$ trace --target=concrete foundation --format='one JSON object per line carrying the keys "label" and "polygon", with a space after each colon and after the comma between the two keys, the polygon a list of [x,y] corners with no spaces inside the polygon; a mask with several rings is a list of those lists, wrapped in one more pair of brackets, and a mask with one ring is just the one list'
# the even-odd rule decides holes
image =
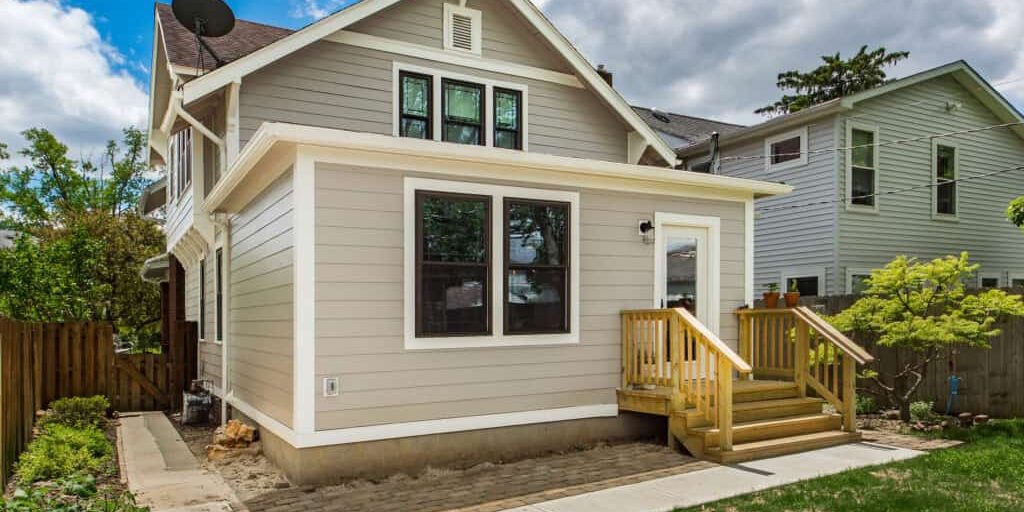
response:
{"label": "concrete foundation", "polygon": [[[415,475],[427,468],[464,468],[486,462],[509,462],[567,450],[587,448],[602,442],[614,443],[641,440],[662,440],[666,431],[665,418],[640,414],[624,413],[614,418],[599,418],[461,432],[301,449],[296,448],[267,430],[259,429],[265,455],[286,474],[290,481],[299,485],[330,485],[357,478],[374,479],[401,473]],[[231,416],[255,425],[250,419],[233,410]]]}

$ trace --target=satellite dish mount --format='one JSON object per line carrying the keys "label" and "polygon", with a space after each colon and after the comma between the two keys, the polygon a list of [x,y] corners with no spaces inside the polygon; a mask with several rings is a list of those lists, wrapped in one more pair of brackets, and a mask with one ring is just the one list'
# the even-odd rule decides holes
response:
{"label": "satellite dish mount", "polygon": [[176,18],[182,25],[196,36],[197,47],[197,69],[203,70],[204,48],[213,58],[218,68],[226,63],[213,49],[204,38],[215,38],[224,36],[231,32],[235,25],[235,17],[230,7],[221,0],[173,0],[172,10]]}

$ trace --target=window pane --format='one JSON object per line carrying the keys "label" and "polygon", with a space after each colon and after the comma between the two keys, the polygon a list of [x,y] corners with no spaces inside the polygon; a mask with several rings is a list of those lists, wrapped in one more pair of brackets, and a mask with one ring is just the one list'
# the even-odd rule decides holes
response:
{"label": "window pane", "polygon": [[955,149],[950,147],[942,146],[938,146],[937,151],[936,174],[939,181],[946,180],[951,180],[955,179]]}
{"label": "window pane", "polygon": [[494,143],[495,147],[510,149],[519,149],[518,133],[508,131],[496,130]]}
{"label": "window pane", "polygon": [[419,330],[421,334],[483,334],[488,332],[487,287],[487,278],[488,268],[484,265],[471,267],[455,266],[444,264],[423,264],[420,289],[421,299],[418,305],[421,322]]}
{"label": "window pane", "polygon": [[946,183],[937,187],[936,194],[936,209],[937,213],[941,214],[956,215],[956,183]]}
{"label": "window pane", "polygon": [[422,200],[422,226],[421,237],[423,262],[488,263],[488,246],[487,226],[488,218],[488,200],[484,198],[475,198],[435,196],[423,196]]}
{"label": "window pane", "polygon": [[801,141],[801,137],[795,137],[771,144],[772,164],[777,164],[800,159]]}
{"label": "window pane", "polygon": [[983,277],[981,280],[981,288],[999,288],[999,278]]}
{"label": "window pane", "polygon": [[810,277],[804,277],[790,278],[787,282],[787,286],[786,291],[792,288],[793,283],[795,282],[797,290],[800,292],[801,296],[817,296],[819,293],[819,279],[815,276]]}
{"label": "window pane", "polygon": [[470,126],[458,124],[445,124],[445,135],[444,140],[450,142],[474,145],[481,144],[481,129],[477,126]]}
{"label": "window pane", "polygon": [[875,203],[875,199],[872,195],[875,191],[875,186],[874,182],[875,176],[875,172],[870,169],[853,168],[852,172],[851,195],[851,204],[873,206]]}
{"label": "window pane", "polygon": [[508,208],[508,226],[507,231],[510,263],[514,265],[567,265],[568,205],[554,205],[530,203],[518,203],[510,202]]}
{"label": "window pane", "polygon": [[852,145],[854,148],[852,151],[852,165],[858,167],[875,168],[874,158],[875,148],[869,145],[875,144],[874,137],[874,132],[859,130],[852,130]]}
{"label": "window pane", "polygon": [[401,121],[401,136],[410,138],[429,139],[428,121],[417,119],[403,118]]}
{"label": "window pane", "polygon": [[482,89],[480,87],[453,83],[445,83],[445,113],[446,119],[469,124],[481,124]]}
{"label": "window pane", "polygon": [[409,76],[407,75],[402,77],[402,89],[403,93],[402,104],[402,113],[406,115],[410,115],[422,117],[428,117],[430,114],[429,110],[430,82],[426,77]]}
{"label": "window pane", "polygon": [[699,241],[696,237],[671,234],[666,237],[665,274],[665,306],[671,308],[684,308],[697,315],[698,295],[697,277],[698,273]]}
{"label": "window pane", "polygon": [[514,92],[500,91],[495,90],[495,107],[496,111],[495,120],[495,126],[500,129],[514,130],[518,130],[519,126],[519,94]]}
{"label": "window pane", "polygon": [[515,333],[563,332],[568,331],[567,318],[566,269],[520,269],[508,271],[507,332]]}

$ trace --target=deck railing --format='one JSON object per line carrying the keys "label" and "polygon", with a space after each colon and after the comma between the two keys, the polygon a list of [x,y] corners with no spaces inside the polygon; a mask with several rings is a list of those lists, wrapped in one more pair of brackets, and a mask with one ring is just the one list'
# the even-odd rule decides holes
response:
{"label": "deck railing", "polygon": [[697,412],[719,429],[719,446],[722,451],[732,450],[732,385],[735,377],[751,373],[751,366],[688,311],[682,308],[658,310],[628,311],[622,313],[623,343],[622,389],[638,386],[669,387],[673,410],[677,411],[687,406],[695,408]]}
{"label": "deck railing", "polygon": [[740,322],[740,352],[745,359],[752,362],[754,377],[793,379],[801,396],[806,396],[808,388],[831,404],[843,417],[844,429],[850,432],[856,431],[856,365],[870,363],[874,359],[868,352],[845,336],[808,308],[800,307],[792,309],[742,309],[737,312]]}

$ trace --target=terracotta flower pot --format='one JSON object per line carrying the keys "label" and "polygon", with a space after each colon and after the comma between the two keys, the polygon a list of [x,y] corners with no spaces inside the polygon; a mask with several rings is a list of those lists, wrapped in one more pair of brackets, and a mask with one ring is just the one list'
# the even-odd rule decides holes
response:
{"label": "terracotta flower pot", "polygon": [[771,309],[777,308],[780,296],[779,292],[763,292],[763,298],[766,308]]}
{"label": "terracotta flower pot", "polygon": [[800,292],[787,292],[784,297],[785,299],[785,303],[787,308],[796,308],[799,304]]}

